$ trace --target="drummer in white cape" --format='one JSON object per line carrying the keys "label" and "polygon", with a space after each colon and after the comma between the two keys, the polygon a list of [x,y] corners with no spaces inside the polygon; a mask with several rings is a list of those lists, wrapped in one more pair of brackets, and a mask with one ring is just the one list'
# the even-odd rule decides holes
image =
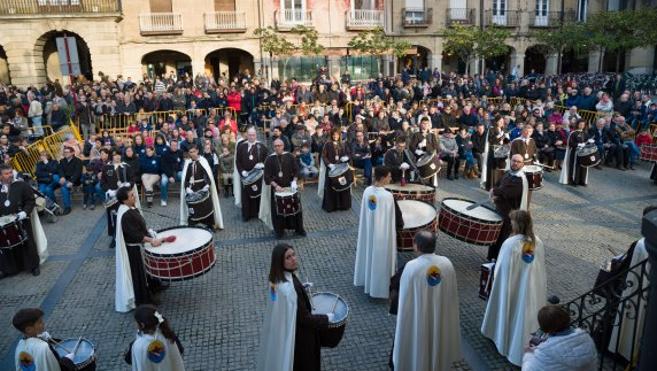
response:
{"label": "drummer in white cape", "polygon": [[[218,192],[215,183],[213,174],[209,164],[204,157],[199,155],[198,147],[194,144],[188,148],[189,159],[185,161],[182,173],[182,179],[180,203],[180,225],[188,225],[203,224],[207,227],[214,230],[224,228],[223,221]],[[207,202],[211,203],[212,213],[206,217],[198,219],[191,213],[186,200],[186,195],[201,191],[210,192]]]}
{"label": "drummer in white cape", "polygon": [[414,237],[414,248],[417,258],[410,261],[403,267],[399,288],[398,309],[392,359],[395,370],[434,371],[450,370],[454,362],[461,359],[461,345],[458,291],[455,271],[449,258],[435,254],[436,235],[429,231],[420,231]]}
{"label": "drummer in white cape", "polygon": [[295,273],[298,267],[297,257],[294,248],[287,244],[282,243],[275,246],[272,252],[267,305],[261,336],[256,367],[257,371],[289,371],[296,370],[311,371],[320,370],[321,361],[320,356],[321,346],[319,340],[318,331],[325,329],[333,319],[333,313],[318,315],[312,314],[312,307],[306,289],[297,277]]}
{"label": "drummer in white cape", "polygon": [[502,245],[509,235],[511,231],[511,222],[509,217],[510,211],[518,209],[527,210],[528,206],[528,182],[525,174],[523,170],[524,164],[523,158],[520,154],[516,154],[511,157],[511,169],[503,176],[498,185],[490,190],[490,196],[503,220],[501,231],[496,242],[489,247],[487,258],[490,261],[496,258]]}
{"label": "drummer in white cape", "polygon": [[19,310],[14,316],[12,320],[13,326],[22,333],[23,336],[17,345],[15,352],[15,362],[16,370],[54,371],[73,371],[77,369],[73,362],[74,354],[70,353],[61,358],[49,343],[50,335],[45,331],[44,314],[40,308],[25,308]]}
{"label": "drummer in white cape", "polygon": [[128,351],[125,355],[124,360],[131,365],[133,371],[184,371],[185,368],[182,357],[184,349],[177,336],[170,326],[167,320],[154,306],[148,305],[141,305],[135,310],[134,317],[138,330],[135,340],[131,343]]}
{"label": "drummer in white cape", "polygon": [[242,181],[255,169],[260,170],[264,169],[264,162],[268,154],[267,148],[257,140],[257,134],[255,128],[251,127],[246,132],[247,140],[242,141],[237,145],[235,153],[235,165],[239,174],[241,175],[240,182],[241,190],[240,194],[241,198],[242,220],[245,221],[258,216],[259,206],[261,199],[261,182],[257,182],[253,184],[244,185]]}
{"label": "drummer in white cape", "polygon": [[289,196],[293,196],[293,201],[300,203],[300,199],[297,193],[297,185],[298,163],[296,158],[290,153],[284,151],[284,144],[282,140],[278,139],[273,141],[274,152],[265,159],[262,193],[265,196],[261,198],[259,217],[270,229],[273,229],[277,238],[283,238],[286,229],[293,229],[297,235],[307,236],[303,224],[303,217],[301,205],[297,205],[299,209],[294,215],[279,215],[277,208],[277,194],[287,190],[291,191]]}
{"label": "drummer in white cape", "polygon": [[136,196],[133,190],[127,187],[121,187],[117,192],[116,197],[121,204],[118,209],[117,220],[116,247],[115,251],[116,269],[115,310],[119,312],[127,312],[133,309],[138,305],[154,302],[153,295],[158,291],[167,287],[146,274],[142,257],[142,250],[143,244],[148,243],[153,247],[159,247],[163,241],[153,237],[154,232],[148,229],[144,218],[135,206]]}
{"label": "drummer in white cape", "polygon": [[539,327],[537,316],[539,310],[546,304],[547,286],[543,244],[534,234],[531,216],[527,211],[521,210],[511,212],[512,235],[504,242],[495,265],[492,288],[487,304],[481,329],[482,334],[494,342],[499,353],[504,356],[513,364],[520,366],[525,348],[528,344],[532,333]]}
{"label": "drummer in white cape", "polygon": [[374,185],[367,187],[363,194],[361,206],[354,274],[354,286],[364,286],[365,293],[375,298],[388,298],[388,283],[396,268],[396,230],[404,228],[401,213],[391,193],[384,188],[391,181],[391,171],[385,167],[376,167],[374,173]]}
{"label": "drummer in white cape", "polygon": [[24,230],[26,234],[26,238],[24,242],[12,247],[4,248],[0,254],[0,278],[23,271],[31,272],[35,277],[40,274],[40,264],[44,263],[48,256],[47,247],[47,240],[35,207],[35,198],[32,188],[24,181],[15,177],[12,167],[7,164],[0,164],[0,219],[4,220],[1,228],[7,228],[14,227],[22,229],[17,235]]}

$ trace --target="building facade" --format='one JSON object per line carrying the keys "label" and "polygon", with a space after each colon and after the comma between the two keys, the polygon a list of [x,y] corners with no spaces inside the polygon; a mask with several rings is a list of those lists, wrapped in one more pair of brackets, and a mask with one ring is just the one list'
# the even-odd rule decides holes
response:
{"label": "building facade", "polygon": [[[509,71],[515,66],[521,73],[530,71],[553,73],[557,72],[557,54],[546,54],[531,36],[532,30],[556,27],[564,20],[586,20],[587,15],[606,9],[620,9],[623,1],[617,0],[294,0],[2,0],[0,8],[0,80],[20,86],[39,84],[67,75],[71,54],[77,54],[80,74],[97,79],[101,73],[113,77],[119,74],[139,81],[144,74],[184,73],[231,77],[239,73],[259,73],[265,76],[292,77],[307,81],[320,66],[326,66],[331,75],[336,76],[347,70],[356,79],[397,71],[403,66],[438,68],[442,70],[464,70],[463,64],[443,51],[441,31],[456,23],[483,26],[497,25],[513,31],[506,43],[511,49],[507,55],[486,62],[487,67]],[[296,24],[314,27],[319,33],[319,41],[326,49],[320,57],[296,56],[288,58],[272,58],[262,50],[260,40],[253,35],[256,28],[271,26],[291,41],[297,36],[289,32]],[[413,46],[404,58],[362,56],[349,49],[347,44],[360,31],[382,26],[388,35],[409,41]],[[624,69],[636,72],[654,71],[655,48],[646,48],[629,51],[624,58]],[[600,61],[597,52],[582,56],[565,55],[562,64],[565,71],[595,71]],[[473,63],[469,71],[476,72],[480,64]]]}

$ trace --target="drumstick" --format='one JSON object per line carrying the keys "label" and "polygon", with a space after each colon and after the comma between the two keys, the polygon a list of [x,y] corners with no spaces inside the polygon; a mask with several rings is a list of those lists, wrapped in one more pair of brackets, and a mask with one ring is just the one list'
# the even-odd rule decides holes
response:
{"label": "drumstick", "polygon": [[80,336],[73,350],[72,354],[75,355],[75,353],[76,353],[81,342],[82,337]]}
{"label": "drumstick", "polygon": [[474,209],[483,205],[489,202],[491,200],[487,199],[475,203],[467,207],[466,208],[467,211]]}
{"label": "drumstick", "polygon": [[553,170],[556,168],[553,166],[546,165],[539,162],[534,162],[533,165],[536,165],[541,167],[546,168]]}
{"label": "drumstick", "polygon": [[334,313],[335,309],[340,298],[337,295],[333,305],[332,306],[330,313]]}

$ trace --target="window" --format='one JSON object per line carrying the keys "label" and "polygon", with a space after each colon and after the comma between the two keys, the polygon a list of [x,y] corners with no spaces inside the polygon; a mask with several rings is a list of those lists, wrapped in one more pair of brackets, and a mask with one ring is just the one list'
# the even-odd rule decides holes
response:
{"label": "window", "polygon": [[492,5],[493,8],[492,11],[493,16],[505,16],[506,12],[506,0],[493,0]]}
{"label": "window", "polygon": [[351,6],[352,10],[375,10],[376,8],[375,0],[352,0],[351,2]]}
{"label": "window", "polygon": [[351,80],[365,80],[376,77],[379,72],[379,62],[380,58],[376,56],[370,56],[362,55],[364,56],[357,55],[359,56],[342,56],[340,61],[342,74],[346,70],[348,70]]}
{"label": "window", "polygon": [[535,19],[535,26],[548,26],[549,21],[548,14],[549,4],[549,0],[536,0]]}
{"label": "window", "polygon": [[279,59],[278,63],[279,77],[281,80],[286,79],[296,78],[297,81],[311,81],[317,77],[320,67],[327,67],[327,60],[325,56],[318,56],[314,57],[304,56],[293,56],[286,59]]}
{"label": "window", "polygon": [[214,7],[215,11],[235,11],[235,0],[214,0]]}
{"label": "window", "polygon": [[172,0],[150,0],[150,9],[152,13],[171,13],[172,11]]}
{"label": "window", "polygon": [[405,24],[420,24],[424,23],[425,19],[425,9],[423,0],[406,0],[405,5],[406,5],[405,14]]}
{"label": "window", "polygon": [[587,16],[588,0],[578,0],[578,5],[577,20],[581,22],[585,22],[587,18]]}

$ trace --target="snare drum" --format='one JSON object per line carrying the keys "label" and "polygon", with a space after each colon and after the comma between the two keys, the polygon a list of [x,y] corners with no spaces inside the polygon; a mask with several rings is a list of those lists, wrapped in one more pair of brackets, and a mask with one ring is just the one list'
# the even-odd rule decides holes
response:
{"label": "snare drum", "polygon": [[157,238],[164,238],[175,235],[176,239],[173,243],[165,243],[158,247],[153,247],[146,243],[143,251],[143,255],[145,270],[152,277],[168,281],[176,281],[189,279],[197,277],[209,271],[214,265],[216,260],[213,234],[205,228],[190,226],[178,226],[157,231]]}
{"label": "snare drum", "polygon": [[301,210],[301,205],[299,196],[297,191],[286,190],[281,192],[275,192],[274,196],[276,204],[276,211],[277,215],[285,217],[294,215],[298,214]]}
{"label": "snare drum", "polygon": [[335,165],[333,169],[329,171],[328,176],[328,181],[330,186],[334,191],[339,192],[345,191],[349,189],[353,182],[353,175],[347,163],[340,163]]}
{"label": "snare drum", "polygon": [[436,233],[438,221],[434,205],[425,202],[412,200],[403,200],[398,202],[404,224],[403,230],[397,230],[397,246],[398,250],[412,250],[415,234],[422,230],[428,230]]}
{"label": "snare drum", "polygon": [[394,183],[383,186],[385,189],[392,193],[394,198],[396,201],[405,200],[410,200],[423,201],[432,204],[435,202],[435,188],[429,186],[418,184],[407,184],[403,187],[398,183]]}
{"label": "snare drum", "polygon": [[528,183],[528,190],[533,191],[538,190],[542,188],[543,172],[542,167],[535,165],[527,165],[523,167]]}
{"label": "snare drum", "polygon": [[419,158],[416,163],[417,170],[419,174],[422,179],[430,178],[440,171],[440,161],[434,152],[426,153]]}
{"label": "snare drum", "polygon": [[474,202],[468,200],[456,198],[446,198],[442,200],[439,218],[439,226],[440,230],[451,236],[468,243],[486,246],[493,244],[497,239],[501,231],[503,219],[494,209],[482,205],[472,210],[467,210]]}
{"label": "snare drum", "polygon": [[326,347],[333,348],[337,346],[342,339],[345,329],[349,314],[349,308],[345,300],[336,294],[328,292],[320,292],[312,294],[312,314],[323,314],[334,313],[333,321],[329,323],[328,328],[324,330],[320,330],[320,343],[322,347]]}
{"label": "snare drum", "polygon": [[54,348],[61,359],[75,350],[73,361],[76,370],[80,371],[91,370],[95,370],[96,361],[95,354],[95,345],[90,341],[84,338],[80,339],[67,339],[54,343]]}
{"label": "snare drum", "polygon": [[22,221],[16,220],[16,215],[8,215],[6,216],[0,217],[0,248],[13,248],[22,245],[27,239],[27,234],[23,226]]}
{"label": "snare drum", "polygon": [[481,265],[480,280],[479,297],[485,300],[488,300],[491,290],[494,276],[495,262],[485,263]]}
{"label": "snare drum", "polygon": [[194,222],[200,221],[205,219],[212,215],[214,211],[212,200],[209,191],[199,190],[201,191],[195,192],[187,193],[185,197],[185,201],[187,204],[189,215],[189,219]]}
{"label": "snare drum", "polygon": [[657,162],[657,145],[644,145],[640,147],[640,159],[644,161],[646,161]]}
{"label": "snare drum", "polygon": [[591,143],[587,143],[584,147],[579,147],[576,152],[578,162],[579,166],[586,167],[592,167],[596,166],[601,162],[602,158],[598,152],[598,148],[595,144]]}
{"label": "snare drum", "polygon": [[246,177],[242,178],[242,184],[246,191],[246,192],[250,198],[259,198],[261,194],[262,178],[264,171],[261,169],[256,169],[254,168],[248,173]]}

